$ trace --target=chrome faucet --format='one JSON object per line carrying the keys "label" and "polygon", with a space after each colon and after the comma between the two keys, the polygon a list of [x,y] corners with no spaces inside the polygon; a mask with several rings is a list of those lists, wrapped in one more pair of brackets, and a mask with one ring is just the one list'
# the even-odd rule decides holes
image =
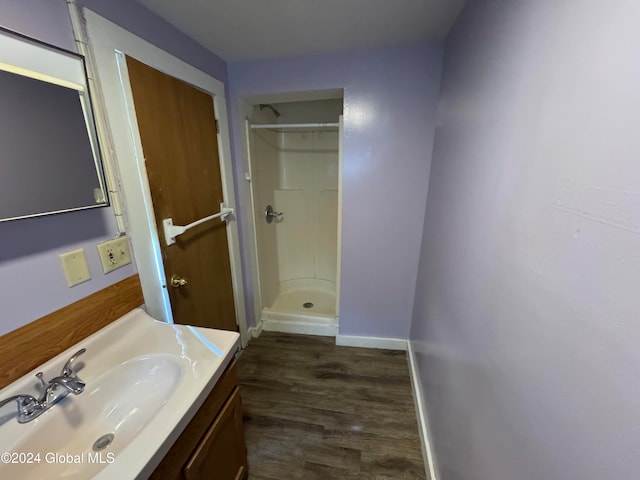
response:
{"label": "chrome faucet", "polygon": [[[83,381],[76,378],[61,375],[52,379],[48,383],[44,383],[41,373],[37,375],[42,383],[42,393],[38,401],[41,403],[54,404],[69,393],[77,395],[83,392],[85,385]],[[54,396],[59,386],[63,388],[62,392]]]}
{"label": "chrome faucet", "polygon": [[[42,384],[42,394],[38,402],[51,406],[70,393],[77,395],[83,392],[85,387],[85,383],[77,377],[77,375],[72,366],[75,361],[78,357],[86,352],[85,347],[70,357],[62,368],[61,375],[52,379],[47,383],[43,380],[41,371],[36,375]],[[58,387],[62,387],[62,392],[56,394]]]}
{"label": "chrome faucet", "polygon": [[78,378],[76,373],[71,366],[77,358],[87,351],[83,348],[74,354],[65,364],[61,372],[61,375],[52,379],[48,382],[44,382],[42,372],[36,374],[42,385],[42,391],[40,397],[37,399],[30,395],[15,395],[0,401],[0,408],[8,403],[16,400],[18,409],[18,423],[26,423],[38,417],[70,393],[77,395],[83,392],[86,384]]}

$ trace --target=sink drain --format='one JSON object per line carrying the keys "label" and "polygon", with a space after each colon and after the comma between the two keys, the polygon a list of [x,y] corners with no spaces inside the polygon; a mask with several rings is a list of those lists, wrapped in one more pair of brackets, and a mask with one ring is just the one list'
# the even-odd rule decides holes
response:
{"label": "sink drain", "polygon": [[303,304],[303,307],[307,309],[309,309],[313,307],[315,305],[311,302],[307,302]]}
{"label": "sink drain", "polygon": [[114,440],[115,436],[113,433],[109,433],[102,436],[95,441],[92,447],[94,451],[99,451],[103,450],[109,446],[112,442]]}

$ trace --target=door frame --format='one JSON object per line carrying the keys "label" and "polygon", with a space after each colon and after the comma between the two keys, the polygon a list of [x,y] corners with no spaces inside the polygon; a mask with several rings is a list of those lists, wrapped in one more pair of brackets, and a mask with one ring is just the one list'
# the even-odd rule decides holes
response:
{"label": "door frame", "polygon": [[253,291],[253,313],[255,321],[255,326],[250,331],[251,335],[255,337],[259,336],[262,330],[262,320],[261,320],[263,301],[262,288],[263,290],[260,274],[260,265],[259,260],[255,202],[253,161],[252,156],[252,141],[249,116],[244,119],[244,152],[245,166],[244,177],[249,186],[246,189],[245,207],[250,240],[250,261],[252,280],[254,286]]}
{"label": "door frame", "polygon": [[[235,209],[235,194],[224,83],[107,20],[90,10],[83,8],[80,22],[84,28],[82,33],[91,49],[91,56],[96,70],[99,87],[111,140],[112,153],[107,151],[106,160],[117,173],[116,188],[122,197],[127,226],[126,230],[132,243],[147,310],[153,318],[173,324],[171,308],[160,250],[160,238],[154,218],[153,207],[126,63],[125,54],[133,57],[164,73],[184,81],[212,95],[219,129],[218,140],[220,167],[225,205]],[[237,216],[237,209],[227,227],[227,231],[236,317],[243,347],[248,342]]]}

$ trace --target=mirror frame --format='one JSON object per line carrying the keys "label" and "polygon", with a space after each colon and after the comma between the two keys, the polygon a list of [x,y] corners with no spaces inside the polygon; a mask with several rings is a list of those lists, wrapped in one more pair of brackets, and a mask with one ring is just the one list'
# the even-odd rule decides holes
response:
{"label": "mirror frame", "polygon": [[44,210],[40,212],[4,218],[0,218],[0,222],[29,218],[94,208],[100,208],[110,206],[109,192],[107,186],[102,152],[95,120],[93,104],[84,56],[76,52],[65,49],[5,28],[0,26],[0,70],[20,75],[76,90],[79,95],[91,150],[99,189],[101,189],[102,198],[96,198],[95,204],[81,206],[58,210]]}

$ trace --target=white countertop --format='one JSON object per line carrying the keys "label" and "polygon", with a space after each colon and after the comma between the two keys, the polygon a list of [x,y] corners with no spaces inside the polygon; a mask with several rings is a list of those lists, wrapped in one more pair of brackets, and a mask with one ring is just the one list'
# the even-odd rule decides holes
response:
{"label": "white countertop", "polygon": [[[136,309],[72,347],[0,391],[0,400],[19,393],[38,396],[36,373],[42,370],[45,380],[57,376],[67,359],[80,348],[88,349],[78,360],[78,375],[86,384],[85,391],[78,395],[69,395],[38,418],[26,424],[19,424],[15,416],[15,401],[0,410],[0,453],[10,452],[14,458],[0,463],[0,478],[41,479],[60,478],[71,479],[119,479],[148,478],[203,403],[234,356],[240,345],[239,333],[234,332],[162,323],[153,319],[141,309]],[[114,429],[115,437],[111,445],[101,452],[100,461],[92,449],[93,442],[104,433],[101,429]],[[35,454],[39,454],[39,462],[34,462]],[[113,419],[116,414],[120,416],[115,424]],[[141,380],[135,375],[145,375]]]}

